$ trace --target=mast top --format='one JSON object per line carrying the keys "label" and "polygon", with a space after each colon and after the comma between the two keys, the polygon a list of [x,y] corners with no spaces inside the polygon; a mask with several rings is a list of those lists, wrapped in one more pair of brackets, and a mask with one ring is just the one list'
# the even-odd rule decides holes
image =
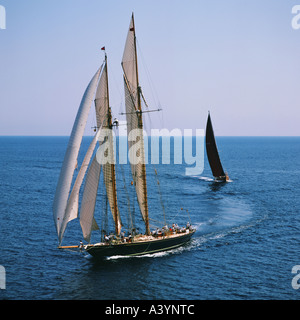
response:
{"label": "mast top", "polygon": [[107,56],[105,46],[104,46],[100,49],[103,51],[104,51],[105,56],[105,60],[107,60]]}

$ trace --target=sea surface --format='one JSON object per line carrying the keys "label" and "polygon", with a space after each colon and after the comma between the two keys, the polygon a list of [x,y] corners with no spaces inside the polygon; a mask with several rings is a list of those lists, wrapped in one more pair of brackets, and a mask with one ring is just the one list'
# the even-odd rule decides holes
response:
{"label": "sea surface", "polygon": [[[48,300],[58,299],[141,300],[173,299],[188,300],[231,300],[270,299],[296,300],[300,298],[300,292],[297,288],[297,274],[292,273],[292,268],[300,264],[300,137],[216,137],[221,160],[231,180],[227,183],[215,183],[204,152],[204,172],[196,175],[185,175],[186,164],[157,164],[158,179],[151,165],[147,168],[148,176],[149,210],[153,228],[159,219],[158,213],[164,212],[167,223],[175,222],[183,226],[188,220],[198,229],[191,241],[183,247],[166,252],[131,258],[113,257],[99,262],[86,253],[58,249],[58,241],[53,219],[52,205],[60,170],[68,141],[68,137],[0,137],[0,265],[5,268],[5,289],[0,290],[0,299],[19,299]],[[119,208],[121,213],[126,213],[130,199],[131,212],[135,212],[136,225],[140,225],[138,209],[130,181],[128,165],[118,169]],[[69,223],[62,245],[78,245],[82,237],[78,219]],[[96,214],[98,225],[103,226],[100,213],[108,210],[104,195],[100,186]],[[86,150],[92,138],[84,137],[82,145]],[[100,233],[94,232],[93,241],[100,241]],[[106,227],[110,228],[108,215],[105,219]],[[124,217],[122,221],[126,223],[129,218]]]}

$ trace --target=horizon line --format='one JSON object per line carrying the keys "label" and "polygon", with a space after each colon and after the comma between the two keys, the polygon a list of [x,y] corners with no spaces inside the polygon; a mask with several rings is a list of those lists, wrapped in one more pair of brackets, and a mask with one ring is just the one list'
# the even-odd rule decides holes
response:
{"label": "horizon line", "polygon": [[[300,137],[300,135],[217,135],[214,137]],[[32,135],[28,134],[30,135],[0,135],[0,137],[70,137],[70,135]],[[146,136],[153,137],[167,137],[169,136],[157,135],[148,135]],[[92,137],[95,135],[83,135],[83,137]],[[123,137],[128,137],[125,135],[116,135],[114,136]],[[170,137],[179,137],[181,136],[175,135],[170,135]],[[196,137],[198,135],[193,134],[192,137]]]}

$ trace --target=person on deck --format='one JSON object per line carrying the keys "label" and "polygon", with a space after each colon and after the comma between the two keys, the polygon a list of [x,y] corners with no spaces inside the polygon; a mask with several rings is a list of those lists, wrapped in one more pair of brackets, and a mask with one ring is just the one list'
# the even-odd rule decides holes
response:
{"label": "person on deck", "polygon": [[109,243],[110,240],[109,236],[105,235],[104,237],[105,243]]}

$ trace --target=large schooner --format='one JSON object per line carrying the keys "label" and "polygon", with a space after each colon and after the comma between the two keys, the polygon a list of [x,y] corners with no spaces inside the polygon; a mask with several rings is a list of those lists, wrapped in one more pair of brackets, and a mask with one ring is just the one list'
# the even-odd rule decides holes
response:
{"label": "large schooner", "polygon": [[[163,227],[151,232],[149,221],[145,157],[143,131],[143,113],[141,99],[144,99],[139,83],[135,27],[133,14],[132,14],[121,65],[123,69],[128,142],[132,180],[135,190],[140,212],[145,225],[145,233],[139,233],[133,228],[127,237],[122,230],[122,224],[117,199],[116,170],[114,159],[114,147],[112,129],[114,125],[109,101],[107,56],[105,52],[105,60],[90,82],[84,94],[73,126],[58,182],[53,205],[53,214],[59,242],[59,248],[79,248],[96,257],[106,257],[119,255],[124,256],[133,256],[169,250],[180,246],[189,241],[196,230],[191,227],[190,223],[180,228],[176,225]],[[114,224],[114,233],[103,237],[99,243],[90,244],[92,231],[100,229],[94,217],[97,194],[101,170],[103,174],[106,194]],[[72,183],[84,131],[94,95],[97,126],[95,135],[86,153],[81,166],[71,190]],[[83,237],[87,244],[82,243],[77,246],[61,246],[62,241],[68,222],[79,217]],[[85,181],[79,211],[79,193],[85,177]],[[99,147],[97,153],[93,156],[98,141]]]}

